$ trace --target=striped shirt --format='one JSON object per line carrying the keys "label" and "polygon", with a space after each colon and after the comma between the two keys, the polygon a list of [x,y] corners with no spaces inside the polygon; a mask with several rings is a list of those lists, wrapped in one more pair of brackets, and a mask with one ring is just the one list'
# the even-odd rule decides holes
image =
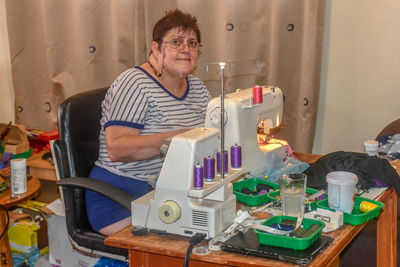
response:
{"label": "striped shirt", "polygon": [[107,92],[102,105],[101,131],[99,136],[100,146],[99,157],[95,165],[104,168],[115,174],[140,180],[146,181],[150,175],[157,175],[162,166],[163,160],[160,156],[147,160],[128,162],[113,162],[108,157],[105,139],[105,128],[114,125],[129,127],[141,130],[139,135],[148,135],[185,128],[203,127],[210,95],[204,84],[197,78],[191,75],[187,77],[187,86],[185,94],[179,98],[173,95],[147,72],[140,67],[135,67],[127,70],[120,75],[113,83]]}

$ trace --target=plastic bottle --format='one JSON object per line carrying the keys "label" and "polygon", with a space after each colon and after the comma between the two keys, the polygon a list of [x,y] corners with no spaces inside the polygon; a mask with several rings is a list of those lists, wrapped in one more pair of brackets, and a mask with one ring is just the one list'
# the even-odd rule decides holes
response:
{"label": "plastic bottle", "polygon": [[379,142],[378,142],[374,140],[368,140],[364,142],[364,149],[365,153],[366,153],[370,156],[377,156],[378,154],[378,152]]}
{"label": "plastic bottle", "polygon": [[40,252],[38,248],[34,247],[28,252],[26,253],[12,253],[12,257],[13,265],[15,267],[20,267],[27,266],[34,267],[35,263],[39,258],[40,256]]}

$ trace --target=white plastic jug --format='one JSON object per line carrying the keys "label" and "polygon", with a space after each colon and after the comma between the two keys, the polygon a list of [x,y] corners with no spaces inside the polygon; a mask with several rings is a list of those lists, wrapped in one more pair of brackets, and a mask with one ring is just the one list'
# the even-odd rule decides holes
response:
{"label": "white plastic jug", "polygon": [[330,208],[344,212],[351,213],[353,209],[354,203],[354,198],[356,186],[358,182],[358,177],[353,173],[345,171],[334,171],[327,174],[326,179],[328,186],[328,204]]}

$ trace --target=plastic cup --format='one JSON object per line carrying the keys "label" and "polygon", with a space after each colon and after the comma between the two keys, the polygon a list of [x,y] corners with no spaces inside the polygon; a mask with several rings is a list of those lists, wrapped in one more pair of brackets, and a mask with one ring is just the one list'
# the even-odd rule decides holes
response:
{"label": "plastic cup", "polygon": [[327,174],[326,179],[328,186],[328,204],[330,208],[341,211],[347,213],[352,213],[354,205],[354,200],[356,185],[358,182],[358,177],[353,173],[345,171],[334,171]]}
{"label": "plastic cup", "polygon": [[300,173],[295,173],[293,174],[284,174],[279,177],[280,195],[282,211],[283,215],[288,216],[303,217],[304,213],[305,198],[306,184],[307,175]]}
{"label": "plastic cup", "polygon": [[377,156],[378,154],[379,142],[378,142],[374,140],[368,140],[364,142],[364,151],[370,156]]}

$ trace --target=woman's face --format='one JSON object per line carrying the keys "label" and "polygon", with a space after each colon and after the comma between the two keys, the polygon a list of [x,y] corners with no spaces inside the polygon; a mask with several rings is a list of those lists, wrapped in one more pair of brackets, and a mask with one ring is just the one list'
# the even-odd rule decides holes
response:
{"label": "woman's face", "polygon": [[164,68],[164,72],[168,72],[171,76],[178,75],[185,77],[193,71],[197,64],[199,53],[200,45],[197,40],[196,34],[192,30],[184,31],[178,28],[174,28],[169,31],[164,37],[160,44],[161,48],[159,60],[163,60]]}

